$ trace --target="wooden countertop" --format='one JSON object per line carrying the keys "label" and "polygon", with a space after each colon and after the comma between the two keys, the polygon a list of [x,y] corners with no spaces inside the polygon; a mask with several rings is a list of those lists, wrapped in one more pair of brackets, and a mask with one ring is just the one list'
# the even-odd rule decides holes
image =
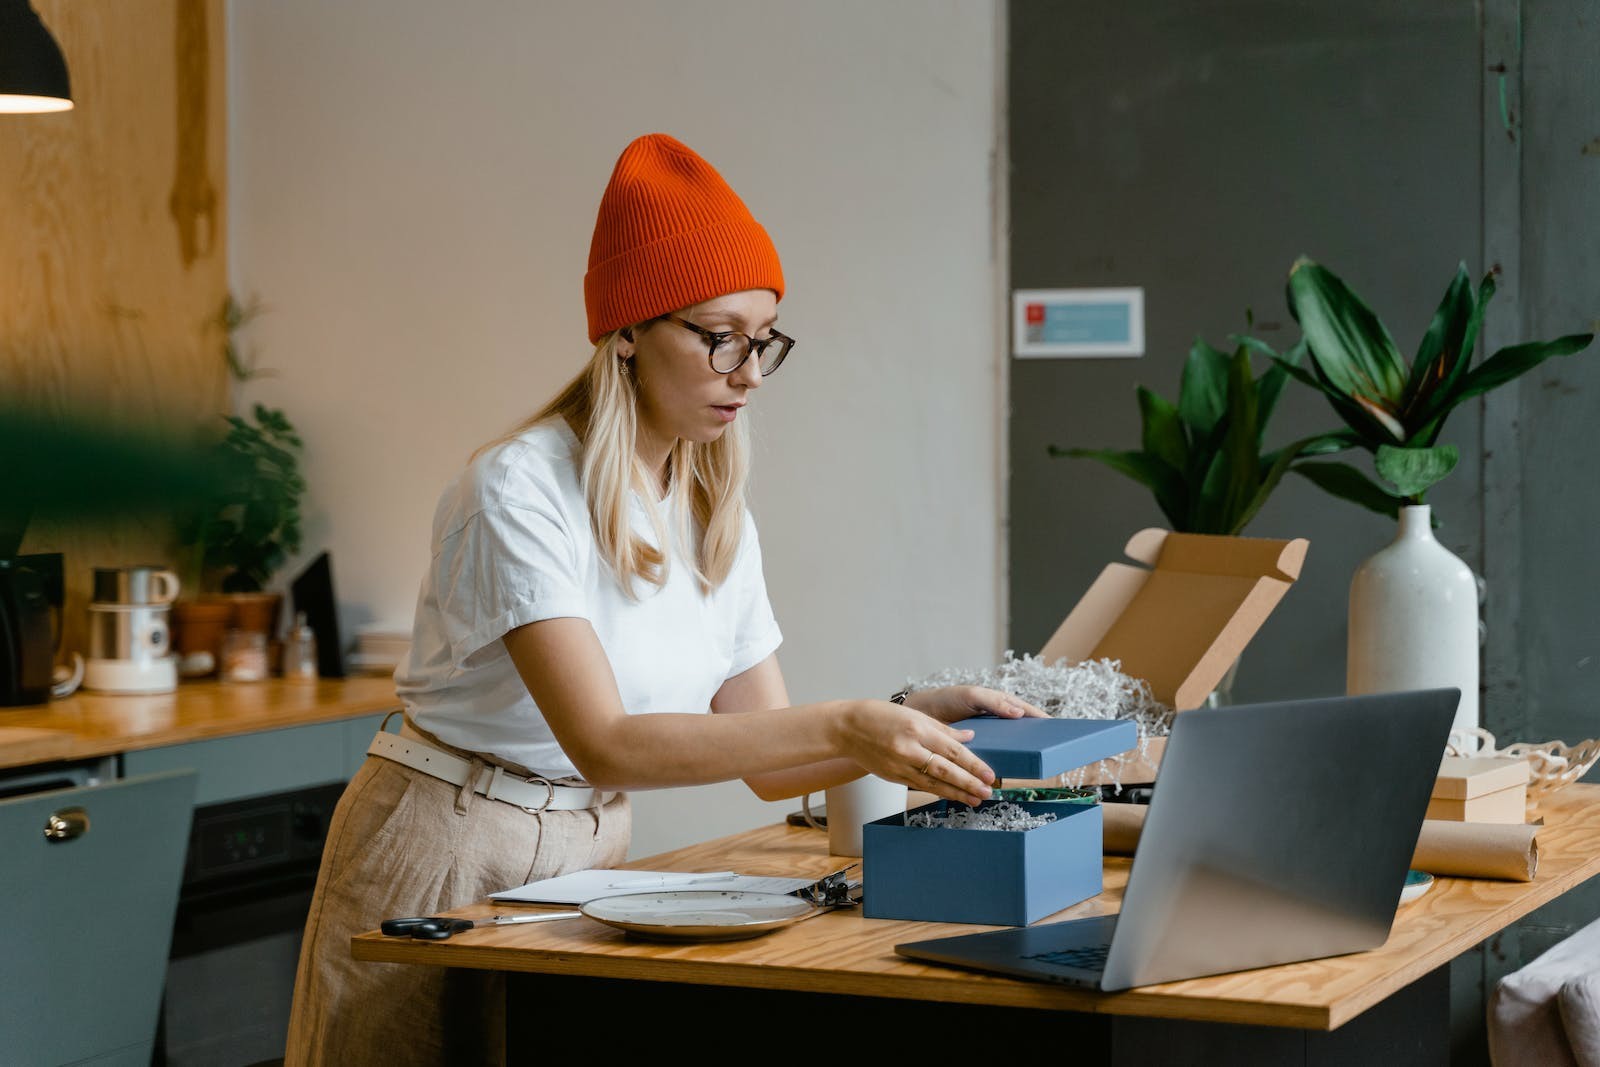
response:
{"label": "wooden countertop", "polygon": [[80,692],[72,697],[42,705],[0,708],[0,769],[64,760],[90,759],[117,753],[206,739],[337,720],[398,709],[401,705],[390,676],[357,676],[345,679],[299,682],[276,679],[254,683],[184,682],[172,693],[134,696]]}
{"label": "wooden countertop", "polygon": [[[439,943],[385,937],[374,930],[352,938],[353,956],[361,960],[829,993],[1332,1030],[1600,871],[1600,785],[1571,785],[1544,802],[1537,879],[1524,883],[1440,877],[1426,895],[1400,908],[1388,942],[1374,951],[1105,994],[915,963],[892,954],[895,943],[993,928],[968,925],[864,919],[857,911],[835,911],[747,941],[675,944],[636,940],[588,918],[469,931]],[[821,876],[850,862],[828,856],[823,832],[777,824],[627,864],[643,869]],[[1106,856],[1104,893],[1051,917],[1046,922],[1118,911],[1131,859]],[[528,911],[484,902],[448,913],[472,917]]]}

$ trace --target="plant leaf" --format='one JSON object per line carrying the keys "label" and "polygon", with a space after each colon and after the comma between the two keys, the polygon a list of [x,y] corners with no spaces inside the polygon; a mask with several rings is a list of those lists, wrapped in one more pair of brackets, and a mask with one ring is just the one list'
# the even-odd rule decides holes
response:
{"label": "plant leaf", "polygon": [[1375,456],[1375,466],[1378,474],[1397,488],[1402,496],[1419,500],[1426,490],[1447,476],[1456,466],[1460,456],[1454,445],[1403,448],[1385,445],[1378,449]]}
{"label": "plant leaf", "polygon": [[1193,494],[1186,522],[1187,528],[1178,532],[1209,534],[1220,534],[1223,511],[1222,499],[1225,493],[1227,474],[1227,464],[1223,452],[1212,452],[1200,481],[1197,492]]}
{"label": "plant leaf", "polygon": [[1458,393],[1452,400],[1454,404],[1489,391],[1519,376],[1550,357],[1570,355],[1583,350],[1592,342],[1594,334],[1575,334],[1544,342],[1531,342],[1501,349],[1467,374]]}
{"label": "plant leaf", "polygon": [[1401,414],[1409,429],[1414,427],[1413,416],[1424,416],[1430,410],[1438,390],[1444,389],[1459,361],[1471,361],[1471,349],[1465,346],[1470,323],[1476,310],[1470,279],[1463,261],[1450,283],[1422,339],[1406,385]]}
{"label": "plant leaf", "polygon": [[1283,448],[1262,457],[1266,467],[1254,496],[1235,518],[1233,526],[1227,533],[1239,534],[1255,516],[1296,460],[1307,454],[1325,454],[1345,449],[1358,443],[1350,430],[1315,435],[1298,440]]}
{"label": "plant leaf", "polygon": [[1374,419],[1361,406],[1339,392],[1335,386],[1327,380],[1315,360],[1310,361],[1310,370],[1289,363],[1281,358],[1275,358],[1275,363],[1284,369],[1289,376],[1323,393],[1335,411],[1360,439],[1357,443],[1371,451],[1383,443],[1401,443],[1385,424]]}
{"label": "plant leaf", "polygon": [[[1175,531],[1192,533],[1221,532],[1212,528],[1216,518],[1208,506],[1216,497],[1215,485],[1221,474],[1213,474],[1230,422],[1226,413],[1209,431],[1201,433],[1191,428],[1190,461],[1183,474],[1188,494],[1188,504],[1185,523],[1182,527],[1174,527]],[[1212,489],[1208,491],[1207,480],[1212,479]]]}
{"label": "plant leaf", "polygon": [[1319,462],[1303,462],[1290,467],[1292,471],[1305,477],[1328,493],[1393,518],[1397,518],[1401,507],[1407,503],[1404,499],[1391,495],[1353,466],[1344,463],[1323,461]]}
{"label": "plant leaf", "polygon": [[1456,361],[1440,388],[1433,390],[1430,401],[1426,407],[1408,420],[1412,426],[1411,440],[1430,447],[1435,442],[1449,413],[1460,400],[1459,391],[1462,380],[1469,372],[1488,302],[1496,292],[1495,271],[1490,271],[1481,281],[1474,307],[1462,343],[1463,358]]}
{"label": "plant leaf", "polygon": [[1217,523],[1222,532],[1231,532],[1238,526],[1238,516],[1246,510],[1256,494],[1261,477],[1259,407],[1248,347],[1240,345],[1232,358],[1228,386],[1228,429],[1223,438],[1222,449],[1228,472],[1226,491],[1223,497]]}
{"label": "plant leaf", "polygon": [[1159,457],[1176,471],[1184,471],[1188,460],[1188,443],[1178,408],[1154,392],[1141,386],[1136,390],[1142,423],[1142,442],[1144,451]]}
{"label": "plant leaf", "polygon": [[[1285,375],[1321,392],[1335,400],[1342,399],[1342,394],[1319,378],[1312,371],[1288,359],[1286,354],[1282,356],[1275,354],[1271,357],[1274,363]],[[1305,351],[1303,341],[1295,346],[1301,352]]]}
{"label": "plant leaf", "polygon": [[[1299,366],[1307,349],[1303,338],[1283,354],[1281,365],[1277,360],[1277,354],[1262,342],[1255,342],[1274,360],[1257,382],[1258,406],[1258,418],[1263,435],[1283,389],[1288,379],[1288,374],[1283,365]],[[1254,339],[1243,339],[1248,343]]]}
{"label": "plant leaf", "polygon": [[185,522],[185,517],[208,507],[218,494],[232,484],[232,471],[197,426],[191,428],[153,418],[122,421],[91,410],[71,410],[55,414],[13,396],[0,396],[0,508],[4,550],[15,555],[31,518],[100,525],[125,515],[165,514]]}
{"label": "plant leaf", "polygon": [[1405,389],[1406,368],[1387,329],[1369,307],[1335,274],[1304,256],[1292,266],[1287,288],[1290,309],[1301,326],[1313,360],[1339,392],[1351,399],[1361,396],[1393,413],[1398,413]]}
{"label": "plant leaf", "polygon": [[1263,462],[1269,466],[1277,462],[1284,453],[1293,449],[1298,457],[1331,454],[1363,445],[1359,436],[1350,428],[1322,433],[1305,438],[1281,449],[1262,455]]}
{"label": "plant leaf", "polygon": [[1406,437],[1405,427],[1398,417],[1376,402],[1363,396],[1355,396],[1353,401],[1371,420],[1381,426],[1386,433],[1397,441],[1404,441]]}
{"label": "plant leaf", "polygon": [[1229,358],[1227,354],[1211,347],[1202,338],[1197,337],[1189,353],[1181,377],[1178,408],[1183,422],[1202,435],[1210,432],[1223,417],[1226,405]]}

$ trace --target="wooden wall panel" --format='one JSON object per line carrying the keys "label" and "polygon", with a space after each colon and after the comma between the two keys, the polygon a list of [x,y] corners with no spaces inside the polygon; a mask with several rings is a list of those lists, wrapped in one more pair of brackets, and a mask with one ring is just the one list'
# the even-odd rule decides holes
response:
{"label": "wooden wall panel", "polygon": [[[222,0],[120,0],[114,3],[35,0],[35,8],[60,44],[68,64],[76,107],[58,115],[0,115],[0,386],[9,398],[54,411],[88,410],[109,418],[153,420],[177,433],[221,415],[230,395],[220,334],[212,323],[226,296],[225,16]],[[150,514],[91,525],[35,519],[24,542],[24,551],[63,551],[68,575],[65,648],[83,649],[90,568],[137,562],[177,562],[170,518],[155,501]]]}

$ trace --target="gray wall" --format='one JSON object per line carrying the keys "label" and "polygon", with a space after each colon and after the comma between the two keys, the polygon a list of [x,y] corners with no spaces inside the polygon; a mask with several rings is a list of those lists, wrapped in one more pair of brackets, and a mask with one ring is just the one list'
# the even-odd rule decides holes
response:
{"label": "gray wall", "polygon": [[[1595,434],[1600,425],[1600,345],[1572,359],[1548,362],[1521,382],[1517,397],[1520,432],[1519,468],[1515,472],[1521,518],[1522,598],[1518,631],[1499,635],[1522,645],[1523,699],[1505,709],[1518,737],[1576,739],[1600,736],[1600,561],[1592,538],[1600,523],[1600,479]],[[1600,6],[1589,0],[1525,4],[1523,20],[1522,208],[1519,240],[1524,283],[1521,296],[1526,336],[1541,338],[1584,330],[1600,332],[1600,62]]]}
{"label": "gray wall", "polygon": [[[1600,481],[1596,474],[1595,428],[1600,425],[1600,349],[1598,345],[1575,357],[1546,363],[1494,398],[1487,409],[1486,436],[1494,443],[1485,483],[1491,630],[1486,656],[1490,726],[1504,740],[1580,739],[1600,736],[1600,602],[1600,560],[1593,536],[1600,524]],[[1521,4],[1492,0],[1487,5],[1489,35],[1507,38],[1507,108],[1485,107],[1487,201],[1516,203],[1517,209],[1484,215],[1492,246],[1520,264],[1521,287],[1514,295],[1513,340],[1600,330],[1600,64],[1600,7],[1591,0],[1538,0]],[[1594,880],[1531,915],[1489,946],[1485,956],[1485,984],[1600,916],[1600,880]],[[1600,781],[1600,767],[1584,780]],[[1497,85],[1486,94],[1497,104]]]}
{"label": "gray wall", "polygon": [[[1175,0],[1098,7],[1018,0],[1010,6],[1011,284],[1014,288],[1137,285],[1145,287],[1147,355],[1137,360],[1016,360],[1011,365],[1010,579],[1012,648],[1036,651],[1072,604],[1136,528],[1165,522],[1145,489],[1089,461],[1049,458],[1048,444],[1137,448],[1136,383],[1175,399],[1183,359],[1197,332],[1220,347],[1254,309],[1257,334],[1282,349],[1299,337],[1282,295],[1289,264],[1303,252],[1331,267],[1374,305],[1406,352],[1413,351],[1459,260],[1479,273],[1481,251],[1478,21],[1473,5],[1455,0],[1404,5],[1368,0],[1331,7],[1306,0],[1194,5]],[[1338,501],[1291,476],[1245,532],[1255,536],[1310,538],[1311,547],[1303,577],[1243,656],[1234,694],[1242,699],[1343,692],[1347,587],[1355,566],[1393,536],[1388,520]],[[1431,501],[1444,522],[1440,538],[1476,569],[1483,559],[1473,500],[1477,490],[1479,413],[1465,408],[1447,427],[1465,460]],[[1278,445],[1339,423],[1321,398],[1296,385],[1286,392],[1267,442]]]}
{"label": "gray wall", "polygon": [[[1148,354],[1140,360],[1011,361],[1010,646],[1034,651],[1133,530],[1165,522],[1145,489],[1090,462],[1047,457],[1047,444],[1137,448],[1136,383],[1175,398],[1184,354],[1197,331],[1219,346],[1253,308],[1259,335],[1284,348],[1299,336],[1282,295],[1287,266],[1302,252],[1326,263],[1368,299],[1410,356],[1458,259],[1477,277],[1497,262],[1506,270],[1484,331],[1488,347],[1600,328],[1600,64],[1600,8],[1591,0],[1415,0],[1404,5],[1360,0],[1334,7],[1297,0],[1191,5],[1175,0],[1104,6],[1013,0],[1010,6],[1011,287],[1145,286]],[[1445,524],[1439,536],[1487,580],[1484,723],[1503,743],[1600,736],[1600,554],[1592,549],[1600,515],[1593,428],[1600,424],[1600,347],[1550,364],[1453,416],[1444,437],[1462,449],[1462,465],[1429,499]],[[1343,691],[1348,583],[1356,565],[1391,537],[1391,524],[1290,478],[1245,533],[1311,539],[1305,574],[1243,656],[1234,697],[1247,700]],[[1538,911],[1453,966],[1455,1063],[1483,1063],[1482,999],[1494,981],[1600,914],[1600,885],[1591,883]],[[1275,445],[1337,423],[1320,398],[1291,385],[1268,439]]]}

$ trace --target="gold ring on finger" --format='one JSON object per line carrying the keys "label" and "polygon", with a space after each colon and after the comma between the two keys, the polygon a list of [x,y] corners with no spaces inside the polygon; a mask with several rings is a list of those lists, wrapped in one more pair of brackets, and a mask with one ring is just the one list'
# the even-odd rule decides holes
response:
{"label": "gold ring on finger", "polygon": [[930,769],[938,754],[930,751],[928,759],[919,772],[919,776],[928,776]]}

